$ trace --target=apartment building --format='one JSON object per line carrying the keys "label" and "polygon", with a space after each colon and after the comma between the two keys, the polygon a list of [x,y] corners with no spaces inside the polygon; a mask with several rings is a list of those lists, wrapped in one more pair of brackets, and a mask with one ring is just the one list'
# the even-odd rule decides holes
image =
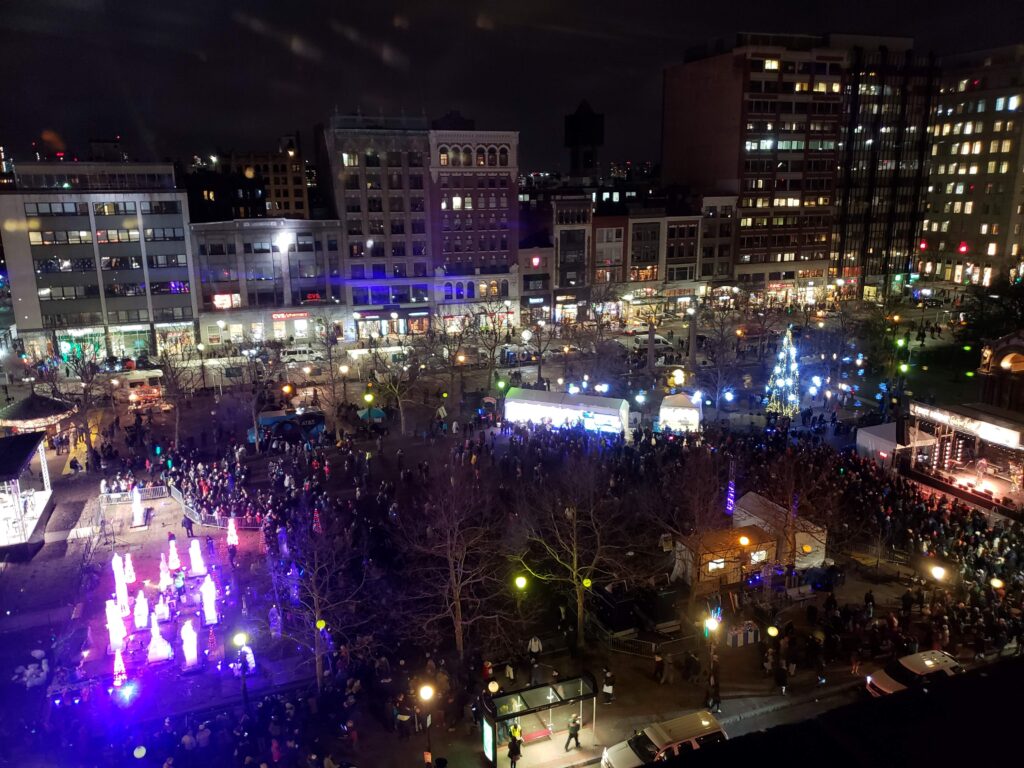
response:
{"label": "apartment building", "polygon": [[173,167],[168,164],[81,162],[33,162],[16,164],[14,188],[0,191],[0,220],[5,221],[2,236],[11,286],[16,335],[28,355],[65,355],[85,349],[100,356],[154,354],[164,347],[192,343],[198,311],[188,217],[186,194],[176,189]]}
{"label": "apartment building", "polygon": [[1022,146],[1024,83],[1024,45],[953,56],[943,61],[944,74],[932,120],[931,169],[928,200],[929,208],[917,248],[914,271],[923,281],[938,281],[958,285],[997,285],[1007,280],[1018,282],[1024,277],[1024,256],[1021,252],[1024,205],[1024,152]]}
{"label": "apartment building", "polygon": [[276,149],[268,151],[235,151],[222,158],[216,158],[215,165],[224,164],[231,173],[240,174],[246,179],[260,182],[264,192],[265,216],[304,219],[309,218],[310,209],[305,163],[302,154],[299,134],[281,136]]}

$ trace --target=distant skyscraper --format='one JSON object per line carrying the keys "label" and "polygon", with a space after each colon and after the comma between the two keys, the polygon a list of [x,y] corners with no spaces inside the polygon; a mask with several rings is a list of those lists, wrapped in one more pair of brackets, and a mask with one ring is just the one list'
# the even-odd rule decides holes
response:
{"label": "distant skyscraper", "polygon": [[570,177],[596,177],[600,175],[599,158],[601,148],[604,142],[604,115],[594,112],[588,102],[585,100],[580,103],[575,112],[565,117],[564,124],[564,142],[570,153]]}
{"label": "distant skyscraper", "polygon": [[833,277],[857,284],[860,296],[874,299],[879,293],[899,295],[908,283],[917,255],[918,237],[924,217],[927,191],[928,126],[938,86],[938,70],[934,57],[914,52],[912,40],[831,36],[831,45],[848,51],[836,202],[837,216],[832,252]]}
{"label": "distant skyscraper", "polygon": [[954,56],[943,60],[943,80],[932,124],[932,140],[929,209],[919,243],[915,271],[924,278],[961,284],[994,285],[1006,280],[1024,280],[1024,231],[1024,56],[1024,45]]}

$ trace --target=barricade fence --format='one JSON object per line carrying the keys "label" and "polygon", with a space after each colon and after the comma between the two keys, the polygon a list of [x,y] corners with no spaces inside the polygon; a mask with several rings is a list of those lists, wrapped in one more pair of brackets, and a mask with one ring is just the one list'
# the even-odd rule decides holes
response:
{"label": "barricade fence", "polygon": [[[184,515],[196,524],[227,529],[229,517],[204,513],[196,509],[187,502],[179,490],[173,486],[168,486],[171,497],[181,505]],[[240,530],[246,529],[257,530],[261,527],[260,523],[254,521],[250,523],[243,517],[235,517],[236,528]]]}
{"label": "barricade fence", "polygon": [[[134,496],[134,491],[126,491],[128,492],[109,493],[100,495],[100,501],[102,505],[121,504],[132,504]],[[141,501],[150,501],[158,499],[165,498],[169,495],[167,486],[159,485],[150,487],[142,487],[138,488]]]}

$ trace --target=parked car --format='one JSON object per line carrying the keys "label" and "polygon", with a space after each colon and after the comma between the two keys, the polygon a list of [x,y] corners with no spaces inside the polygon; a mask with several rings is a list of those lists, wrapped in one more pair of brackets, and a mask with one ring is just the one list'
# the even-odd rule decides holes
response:
{"label": "parked car", "polygon": [[941,682],[965,671],[956,658],[946,652],[929,650],[891,660],[882,670],[866,677],[866,690],[872,697],[878,697],[931,683]]}

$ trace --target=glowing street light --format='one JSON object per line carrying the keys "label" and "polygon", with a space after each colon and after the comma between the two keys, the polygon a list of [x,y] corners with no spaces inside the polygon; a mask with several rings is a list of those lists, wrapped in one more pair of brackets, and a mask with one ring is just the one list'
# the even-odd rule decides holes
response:
{"label": "glowing street light", "polygon": [[313,369],[309,366],[304,366],[302,370],[305,375],[308,376],[311,374],[312,370]]}
{"label": "glowing street light", "polygon": [[993,577],[990,581],[990,586],[994,589],[998,590],[1003,589],[1004,583],[1001,579],[997,577]]}
{"label": "glowing street light", "polygon": [[517,589],[522,590],[526,588],[528,581],[526,577],[522,575],[520,575],[515,578],[514,583]]}
{"label": "glowing street light", "polygon": [[496,694],[501,689],[499,684],[496,680],[492,680],[488,682],[487,689],[491,694]]}
{"label": "glowing street light", "polygon": [[233,638],[233,642],[236,647],[240,648],[244,646],[248,643],[248,635],[244,631],[240,631],[235,634]]}
{"label": "glowing street light", "polygon": [[704,622],[704,626],[709,635],[714,633],[718,629],[720,624],[719,620],[714,617],[708,617]]}
{"label": "glowing street light", "polygon": [[941,566],[934,566],[929,570],[933,578],[938,581],[942,581],[945,577],[946,573],[946,569]]}
{"label": "glowing street light", "polygon": [[[431,701],[434,695],[434,689],[430,684],[425,684],[420,687],[418,692],[420,700],[425,704]],[[428,715],[426,728],[427,750],[428,753],[432,752],[431,743],[431,737],[430,733],[431,729],[431,719]]]}
{"label": "glowing street light", "polygon": [[368,404],[372,403],[374,399],[374,394],[368,392],[363,395],[363,400]]}
{"label": "glowing street light", "polygon": [[739,537],[739,544],[744,547],[748,546],[750,543],[750,538],[744,535],[744,536]]}
{"label": "glowing street light", "polygon": [[349,366],[344,364],[339,366],[339,372],[344,376],[348,374],[350,370]]}
{"label": "glowing street light", "polygon": [[635,394],[635,400],[637,404],[643,405],[646,400],[646,395],[642,392]]}

